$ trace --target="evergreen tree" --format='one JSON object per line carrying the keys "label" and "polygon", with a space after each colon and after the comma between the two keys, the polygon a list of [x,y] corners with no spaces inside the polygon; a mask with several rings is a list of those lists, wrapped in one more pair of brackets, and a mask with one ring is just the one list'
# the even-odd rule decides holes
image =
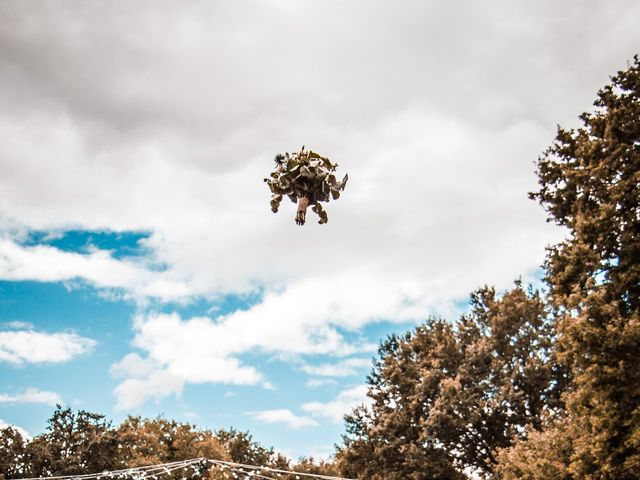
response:
{"label": "evergreen tree", "polygon": [[[581,115],[582,127],[575,130],[559,129],[554,143],[538,160],[540,190],[530,195],[541,203],[549,214],[549,220],[567,228],[567,239],[549,249],[546,264],[550,298],[557,320],[559,358],[571,373],[572,385],[565,397],[567,406],[566,417],[554,420],[545,435],[520,444],[502,454],[504,473],[526,467],[528,478],[550,478],[543,469],[524,465],[523,460],[533,453],[548,457],[541,464],[563,464],[565,472],[575,479],[638,479],[640,470],[640,273],[640,59],[635,55],[632,65],[611,78],[611,83],[598,92],[595,113]],[[513,474],[504,478],[517,478]]]}

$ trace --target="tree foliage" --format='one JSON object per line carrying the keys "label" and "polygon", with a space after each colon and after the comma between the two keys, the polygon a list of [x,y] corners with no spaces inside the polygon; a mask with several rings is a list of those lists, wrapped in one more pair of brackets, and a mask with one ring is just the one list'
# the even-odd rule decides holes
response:
{"label": "tree foliage", "polygon": [[347,434],[338,456],[342,470],[346,475],[375,479],[409,479],[462,478],[465,471],[489,476],[497,462],[496,453],[522,435],[526,426],[541,429],[540,415],[545,411],[552,411],[560,407],[559,395],[564,381],[553,360],[553,332],[543,299],[538,292],[527,291],[517,282],[513,289],[500,296],[491,288],[485,287],[473,293],[470,312],[455,323],[432,319],[404,336],[391,336],[380,347],[378,360],[369,378],[371,405],[358,408],[347,419]]}
{"label": "tree foliage", "polygon": [[82,410],[76,412],[58,406],[48,422],[48,431],[32,440],[26,447],[28,465],[24,472],[29,471],[30,476],[52,476],[81,474],[88,471],[92,472],[116,469],[122,466],[119,456],[117,436],[110,423],[104,416]]}
{"label": "tree foliage", "polygon": [[496,477],[505,480],[570,480],[574,478],[567,467],[574,449],[575,431],[572,424],[568,420],[566,415],[554,418],[546,418],[544,430],[540,431],[532,429],[528,429],[526,438],[517,439],[512,447],[500,450],[497,455],[498,461],[494,472]]}
{"label": "tree foliage", "polygon": [[223,444],[209,430],[199,430],[192,425],[162,418],[150,419],[143,419],[139,417],[128,417],[116,430],[119,443],[119,453],[124,464],[128,467],[132,467],[204,457],[224,460],[229,458]]}
{"label": "tree foliage", "polygon": [[[571,445],[570,456],[550,452],[554,458],[565,458],[567,471],[575,478],[620,479],[638,478],[640,470],[640,307],[640,61],[636,55],[633,64],[613,77],[611,83],[598,92],[595,113],[581,115],[582,127],[575,130],[559,129],[554,143],[538,161],[540,190],[532,194],[547,210],[550,219],[569,230],[567,239],[549,249],[546,266],[550,297],[557,320],[559,358],[572,375],[572,386],[565,396],[567,405],[564,433],[550,433],[562,439],[558,445]],[[538,445],[520,445],[520,451],[543,450]],[[548,478],[541,472],[535,478]]]}
{"label": "tree foliage", "polygon": [[[269,465],[276,461],[277,463],[277,455],[273,448],[267,448],[255,441],[249,432],[241,432],[232,428],[228,430],[222,429],[216,432],[215,437],[221,444],[229,456],[231,461],[239,463],[254,465]],[[283,466],[280,462],[279,466]]]}
{"label": "tree foliage", "polygon": [[23,475],[26,461],[26,440],[18,430],[9,426],[0,430],[0,480],[12,478],[16,478]]}
{"label": "tree foliage", "polygon": [[[50,418],[47,432],[30,439],[24,438],[16,429],[9,427],[0,430],[0,479],[82,474],[157,464],[203,457],[289,470],[291,460],[255,441],[248,432],[239,432],[234,429],[214,431],[199,429],[193,425],[163,418],[147,419],[134,416],[127,417],[121,424],[115,427],[101,415],[84,411],[75,412],[58,406]],[[206,473],[196,468],[163,475],[164,480],[193,480],[197,479],[218,480],[226,478],[220,470],[209,469]],[[312,459],[302,458],[294,468],[316,473],[327,474],[336,473],[332,462],[316,462]]]}

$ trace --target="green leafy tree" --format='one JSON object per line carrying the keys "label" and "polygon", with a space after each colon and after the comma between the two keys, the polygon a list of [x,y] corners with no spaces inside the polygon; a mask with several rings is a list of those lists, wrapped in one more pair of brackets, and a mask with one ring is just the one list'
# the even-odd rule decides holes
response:
{"label": "green leafy tree", "polygon": [[553,331],[544,302],[538,292],[526,291],[518,284],[499,298],[493,288],[485,287],[473,293],[470,312],[455,323],[432,319],[405,336],[391,336],[380,348],[379,357],[369,378],[371,405],[357,408],[347,419],[347,433],[344,447],[338,450],[338,460],[344,473],[358,478],[419,480],[441,478],[464,478],[463,472],[473,472],[478,475],[490,476],[497,462],[496,452],[524,435],[525,427],[541,429],[541,412],[560,409],[560,392],[564,384],[562,372],[557,369],[553,357]]}

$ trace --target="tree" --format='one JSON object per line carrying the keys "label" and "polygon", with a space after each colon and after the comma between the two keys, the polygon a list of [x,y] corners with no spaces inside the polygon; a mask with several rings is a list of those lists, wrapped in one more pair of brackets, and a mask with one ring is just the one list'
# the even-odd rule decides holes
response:
{"label": "tree", "polygon": [[0,480],[18,478],[25,475],[25,444],[27,443],[21,433],[15,428],[9,426],[0,428]]}
{"label": "tree", "polygon": [[562,372],[556,368],[553,353],[553,332],[543,299],[538,292],[526,291],[517,282],[515,288],[498,297],[493,288],[484,287],[471,295],[471,312],[454,324],[441,320],[432,319],[404,336],[391,336],[380,346],[379,357],[369,378],[371,405],[357,408],[347,419],[347,434],[337,456],[343,473],[361,478],[398,479],[464,478],[463,471],[489,476],[497,463],[496,452],[523,436],[525,427],[541,429],[540,414],[560,408],[560,392],[564,384]]}
{"label": "tree", "polygon": [[444,427],[441,436],[451,430],[457,433],[445,444],[453,451],[461,450],[456,459],[458,464],[489,475],[497,464],[496,451],[523,437],[525,427],[535,431],[543,428],[542,418],[546,414],[553,414],[562,408],[560,396],[566,384],[565,371],[559,367],[555,358],[553,320],[550,316],[544,299],[538,291],[523,289],[519,281],[515,287],[498,298],[494,288],[481,288],[471,295],[471,313],[462,316],[458,324],[458,338],[465,358],[457,375],[456,388],[439,394]]}
{"label": "tree", "polygon": [[550,298],[557,320],[559,358],[571,373],[572,385],[566,394],[568,430],[571,434],[572,451],[565,466],[574,478],[622,479],[638,478],[640,470],[640,298],[640,61],[637,54],[631,66],[611,78],[611,83],[598,92],[595,112],[581,114],[582,127],[575,130],[558,129],[554,144],[539,158],[538,167],[540,190],[530,195],[548,211],[549,219],[568,230],[567,239],[549,249],[545,265]]}
{"label": "tree", "polygon": [[[256,442],[248,432],[239,432],[233,429],[214,432],[197,428],[193,425],[163,418],[147,419],[130,415],[116,429],[101,415],[84,411],[73,412],[58,406],[49,421],[49,431],[29,441],[12,427],[0,429],[0,479],[34,477],[58,475],[79,475],[123,468],[131,468],[199,458],[236,462],[285,470],[290,470],[290,460],[282,454],[275,453],[273,448],[266,448]],[[228,469],[211,468],[204,462],[159,475],[151,475],[147,478],[169,480],[227,480],[236,475],[230,473]],[[295,467],[298,471],[331,475],[336,473],[335,465],[327,461],[316,462],[311,458],[302,458]],[[298,476],[283,474],[278,477],[294,480]]]}
{"label": "tree", "polygon": [[569,480],[573,478],[568,468],[573,450],[573,442],[575,435],[572,424],[568,422],[566,417],[554,418],[548,418],[545,422],[545,429],[541,431],[529,428],[526,438],[517,440],[513,446],[500,450],[497,455],[498,463],[494,471],[496,477],[502,480]]}
{"label": "tree", "polygon": [[[337,476],[338,472],[334,463],[321,459],[317,460],[312,457],[302,457],[293,465],[293,470],[297,472],[307,473],[330,476]],[[296,475],[290,475],[293,479]]]}
{"label": "tree", "polygon": [[[119,444],[119,455],[123,464],[129,467],[133,467],[185,460],[202,457],[221,460],[228,460],[229,458],[222,444],[211,431],[198,429],[193,425],[163,418],[149,419],[144,419],[137,416],[129,416],[121,423],[117,429]],[[169,480],[173,479],[188,480],[200,479],[204,473],[202,469],[194,467],[186,470],[179,470],[170,477],[164,476]],[[222,473],[211,468],[206,475],[209,480],[224,478]]]}
{"label": "tree", "polygon": [[117,434],[103,415],[88,412],[81,410],[75,413],[58,405],[49,421],[48,432],[36,437],[27,445],[25,453],[29,476],[46,476],[71,475],[117,469],[122,466],[119,459]]}
{"label": "tree", "polygon": [[228,458],[220,441],[209,430],[199,430],[192,425],[162,418],[150,419],[143,419],[139,417],[129,416],[117,429],[119,444],[120,456],[125,464],[129,467],[148,465],[204,457],[224,460]]}
{"label": "tree", "polygon": [[[273,448],[265,448],[259,443],[253,440],[253,437],[247,432],[240,432],[232,428],[228,430],[222,429],[215,432],[215,437],[223,446],[231,460],[234,462],[252,465],[269,465],[275,462],[282,461],[281,457],[275,453]],[[283,467],[280,462],[278,468]]]}
{"label": "tree", "polygon": [[451,325],[443,321],[432,319],[414,331],[401,336],[392,335],[380,346],[376,363],[368,381],[370,388],[368,393],[373,405],[357,407],[346,419],[347,434],[344,438],[344,447],[338,450],[337,457],[342,473],[346,476],[376,480],[386,479],[390,480],[463,479],[463,475],[454,468],[451,456],[435,438],[426,440],[422,420],[428,418],[430,407],[437,396],[437,392],[442,381],[454,375],[460,363],[459,349]]}

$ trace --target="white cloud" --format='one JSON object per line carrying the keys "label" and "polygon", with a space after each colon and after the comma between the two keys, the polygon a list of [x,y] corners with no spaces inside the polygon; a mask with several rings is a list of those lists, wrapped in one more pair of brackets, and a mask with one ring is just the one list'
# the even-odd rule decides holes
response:
{"label": "white cloud", "polygon": [[114,390],[114,395],[117,399],[116,410],[128,410],[137,408],[150,398],[158,401],[167,396],[173,395],[181,396],[185,383],[185,379],[171,372],[160,363],[150,358],[145,359],[134,353],[130,353],[112,365],[110,371],[113,376],[124,379]]}
{"label": "white cloud", "polygon": [[327,378],[310,378],[305,382],[305,386],[312,389],[319,388],[328,385],[336,384],[337,382],[336,380]]}
{"label": "white cloud", "polygon": [[[402,321],[420,319],[426,305],[421,308],[415,305],[423,299],[407,300],[414,293],[409,283],[399,281],[392,287],[385,288],[372,271],[348,272],[322,279],[299,282],[279,292],[266,292],[261,302],[246,310],[215,318],[198,317],[185,320],[176,314],[139,314],[133,323],[136,333],[133,344],[148,355],[144,359],[136,354],[129,354],[111,368],[115,374],[136,380],[126,381],[114,391],[120,407],[138,405],[148,398],[177,393],[182,389],[151,388],[150,383],[161,380],[152,372],[165,371],[187,383],[218,383],[271,386],[262,373],[252,366],[242,363],[238,356],[246,353],[255,352],[285,356],[292,355],[325,355],[340,356],[375,350],[375,346],[364,341],[348,342],[338,329],[356,330],[368,323],[384,319]],[[363,359],[348,359],[338,365],[321,365],[314,374],[343,376],[364,363]],[[144,381],[145,388],[137,388]],[[357,283],[359,289],[350,288]]]}
{"label": "white cloud", "polygon": [[63,404],[62,397],[57,393],[49,391],[43,391],[36,388],[27,388],[24,392],[15,394],[0,394],[0,403],[13,404],[22,404],[26,403],[31,404],[43,404],[55,406],[57,404]]}
{"label": "white cloud", "polygon": [[[124,216],[132,217],[122,227],[153,231],[145,243],[155,254],[147,262],[116,259],[100,249],[86,254],[64,252],[50,246],[23,246],[8,238],[1,242],[0,277],[10,280],[62,281],[81,278],[100,288],[122,288],[135,297],[153,296],[168,301],[198,295],[210,296],[227,292],[248,292],[267,285],[293,286],[297,283],[324,282],[333,277],[374,269],[378,275],[365,281],[379,292],[391,286],[401,294],[424,297],[431,309],[448,309],[451,303],[484,282],[506,286],[517,275],[526,274],[540,264],[553,229],[544,223],[544,213],[525,196],[535,185],[531,161],[544,146],[549,133],[529,121],[495,132],[440,114],[428,114],[412,109],[395,114],[370,127],[372,132],[343,132],[343,145],[334,147],[338,158],[353,179],[341,201],[329,205],[330,225],[321,227],[312,223],[294,231],[292,205],[284,205],[278,217],[268,212],[267,191],[259,180],[270,168],[269,162],[247,162],[224,174],[203,172],[186,163],[175,164],[166,159],[151,160],[147,169],[129,171],[132,183],[118,187],[117,209],[107,203],[96,205],[76,217],[68,215],[76,208],[89,208],[84,201],[49,211],[57,227],[76,222],[87,228],[117,228]],[[86,182],[110,183],[105,178],[87,172]],[[361,295],[353,283],[343,293],[344,298]],[[96,225],[94,208],[109,217]],[[37,222],[29,222],[29,210],[19,215],[34,227],[45,228]],[[144,187],[146,201],[129,196]],[[160,271],[149,268],[150,261],[168,266]],[[49,172],[48,184],[56,174]],[[34,168],[42,161],[34,159]],[[112,174],[120,176],[115,166]]]}
{"label": "white cloud", "polygon": [[372,362],[370,358],[349,358],[336,363],[316,364],[318,365],[307,364],[302,366],[301,370],[306,373],[311,375],[323,377],[346,377],[355,375],[361,373],[365,367],[371,368]]}
{"label": "white cloud", "polygon": [[143,359],[138,354],[132,353],[122,358],[119,362],[114,363],[111,367],[110,371],[113,376],[118,377],[130,377],[140,379],[148,376],[158,369],[158,364],[149,359]]}
{"label": "white cloud", "polygon": [[33,329],[34,325],[28,322],[18,321],[13,321],[9,322],[0,322],[0,327],[5,327],[11,329],[16,329],[20,330],[25,329]]}
{"label": "white cloud", "polygon": [[335,423],[342,423],[344,415],[351,412],[354,407],[363,404],[367,405],[371,400],[367,395],[368,388],[365,384],[344,390],[339,393],[335,400],[327,402],[309,402],[302,405],[302,409],[317,418],[325,418]]}
{"label": "white cloud", "polygon": [[94,340],[80,336],[74,333],[47,333],[30,330],[20,331],[0,331],[0,362],[7,362],[18,365],[25,363],[59,363],[66,362],[80,355],[90,352],[97,345]]}
{"label": "white cloud", "polygon": [[159,400],[167,396],[174,395],[180,396],[186,383],[222,383],[242,385],[262,384],[266,389],[272,386],[264,379],[262,374],[252,367],[242,365],[237,359],[228,356],[228,352],[220,352],[216,350],[215,337],[210,336],[213,325],[206,319],[198,319],[182,322],[177,315],[158,315],[145,320],[138,316],[136,323],[142,331],[137,336],[134,343],[147,350],[149,357],[143,358],[136,354],[129,354],[110,368],[113,376],[126,378],[113,390],[117,401],[116,410],[130,410],[140,406],[149,399]]}
{"label": "white cloud", "polygon": [[[29,228],[49,229],[80,228],[150,230],[147,243],[167,271],[149,272],[144,264],[114,259],[105,251],[82,255],[47,248],[5,244],[5,277],[56,281],[78,276],[102,288],[123,288],[135,295],[165,298],[249,291],[274,283],[281,286],[376,264],[386,284],[409,273],[418,279],[421,292],[432,292],[431,307],[447,304],[484,282],[506,286],[513,278],[538,266],[553,235],[541,210],[526,198],[526,191],[536,186],[532,162],[552,138],[556,122],[575,119],[610,72],[624,64],[638,35],[626,18],[572,7],[540,6],[531,11],[518,6],[479,9],[471,2],[462,10],[411,1],[392,13],[378,1],[361,8],[338,5],[283,7],[257,3],[250,8],[168,7],[161,11],[140,6],[128,8],[125,21],[117,4],[75,12],[73,29],[66,28],[65,5],[36,14],[14,7],[3,16],[3,45],[15,61],[2,65],[0,135],[7,140],[0,146],[2,217]],[[336,159],[353,179],[341,201],[329,205],[330,225],[294,227],[292,205],[284,205],[278,217],[269,214],[267,190],[260,179],[268,173],[273,153],[305,142]],[[330,32],[321,43],[293,27],[307,17]],[[570,54],[557,50],[559,31],[586,46]],[[65,60],[65,76],[42,52],[53,47]],[[313,52],[315,68],[298,69],[289,59],[305,57]],[[143,43],[129,35],[128,25],[142,26]],[[589,22],[598,24],[611,36],[595,38]],[[75,35],[90,31],[91,41],[79,47]],[[465,37],[488,39],[469,51]],[[456,18],[455,29],[442,29],[442,18]],[[628,13],[640,8],[631,2],[623,2]],[[551,29],[560,17],[568,29]],[[106,67],[100,58],[118,58]],[[335,23],[337,9],[343,21]]]}
{"label": "white cloud", "polygon": [[100,288],[123,289],[137,297],[155,297],[167,300],[173,300],[187,297],[191,292],[183,282],[171,280],[165,272],[149,270],[145,265],[130,261],[114,259],[108,251],[96,250],[87,254],[63,251],[50,246],[22,246],[11,240],[0,238],[0,279],[17,281],[30,280],[53,282],[69,281],[80,278],[87,281]]}
{"label": "white cloud", "polygon": [[297,416],[288,409],[277,409],[273,410],[268,410],[252,412],[247,413],[255,420],[266,423],[284,423],[294,429],[298,429],[318,426],[318,422],[309,417],[301,416]]}
{"label": "white cloud", "polygon": [[2,419],[0,419],[0,430],[3,430],[7,428],[11,427],[20,433],[20,434],[24,439],[29,440],[31,439],[31,435],[24,429],[14,424],[9,423],[5,421]]}
{"label": "white cloud", "polygon": [[127,378],[115,388],[114,394],[118,401],[115,407],[116,410],[130,410],[138,407],[144,403],[147,399],[151,398],[157,401],[167,396],[172,395],[180,396],[182,392],[184,384],[184,380],[166,370],[159,370],[152,373],[147,377],[143,378]]}

